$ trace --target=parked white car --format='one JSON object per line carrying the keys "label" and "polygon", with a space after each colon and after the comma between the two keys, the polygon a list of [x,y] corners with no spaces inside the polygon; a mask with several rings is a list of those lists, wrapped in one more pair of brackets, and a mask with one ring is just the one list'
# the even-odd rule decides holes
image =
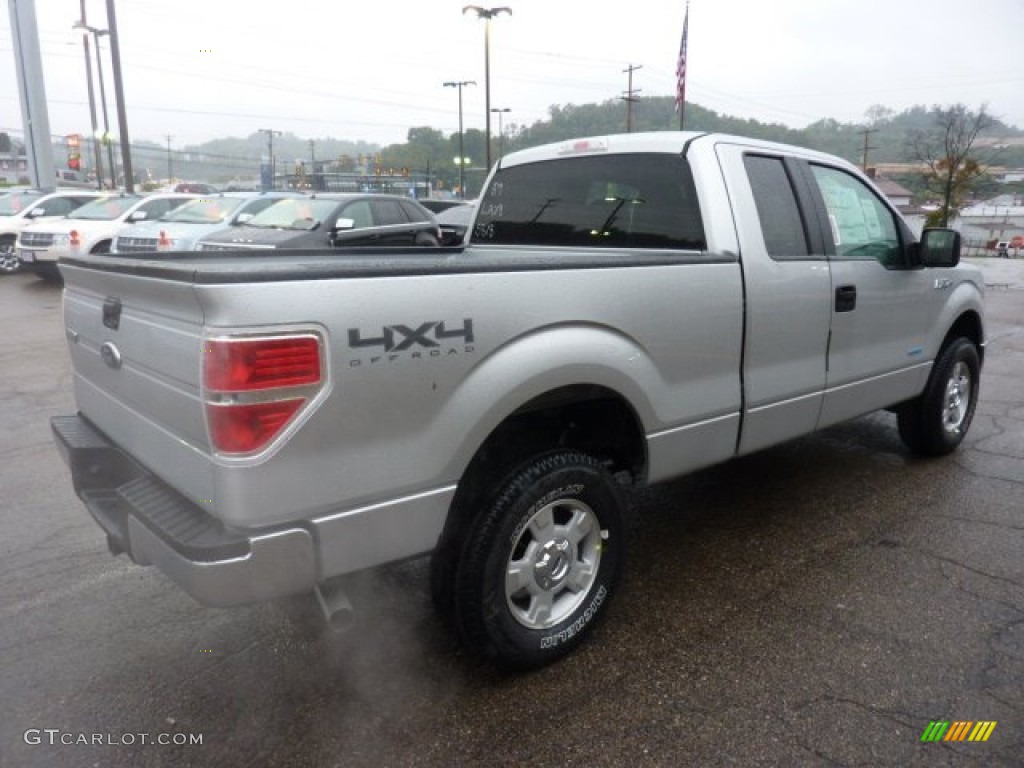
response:
{"label": "parked white car", "polygon": [[28,225],[52,221],[65,216],[85,204],[99,197],[101,193],[87,190],[60,190],[48,192],[31,189],[22,189],[11,192],[0,197],[0,274],[9,274],[18,271],[20,264],[16,251],[16,243],[19,232]]}
{"label": "parked white car", "polygon": [[109,252],[113,238],[126,226],[146,220],[158,218],[173,209],[198,197],[198,195],[174,193],[143,196],[120,194],[107,195],[83,206],[65,218],[24,227],[17,238],[17,255],[23,266],[48,279],[59,279],[58,259],[63,256]]}
{"label": "parked white car", "polygon": [[220,193],[213,196],[204,196],[178,207],[156,220],[144,222],[124,229],[114,238],[111,252],[118,254],[134,254],[164,251],[193,251],[197,242],[201,237],[229,230],[246,222],[258,213],[281,199],[304,196],[299,193],[279,192],[239,192],[235,193]]}

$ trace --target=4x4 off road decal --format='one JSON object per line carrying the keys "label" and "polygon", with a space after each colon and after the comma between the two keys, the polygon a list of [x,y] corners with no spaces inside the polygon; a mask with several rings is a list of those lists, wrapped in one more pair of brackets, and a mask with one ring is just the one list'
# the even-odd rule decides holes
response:
{"label": "4x4 off road decal", "polygon": [[452,327],[445,321],[429,321],[415,325],[395,324],[368,331],[358,328],[348,329],[348,345],[355,355],[357,350],[373,350],[366,354],[350,357],[348,366],[355,367],[409,360],[436,358],[472,353],[474,337],[472,318],[464,318],[460,327]]}

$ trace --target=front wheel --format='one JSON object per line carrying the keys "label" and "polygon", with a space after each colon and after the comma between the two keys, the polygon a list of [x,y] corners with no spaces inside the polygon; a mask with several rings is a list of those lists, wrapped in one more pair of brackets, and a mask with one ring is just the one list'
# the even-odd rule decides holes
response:
{"label": "front wheel", "polygon": [[5,239],[0,242],[0,274],[12,274],[20,270],[21,264],[20,260],[17,255],[14,239]]}
{"label": "front wheel", "polygon": [[918,398],[903,405],[897,411],[899,433],[905,444],[914,452],[931,456],[945,455],[956,449],[965,437],[974,416],[979,392],[980,362],[976,346],[971,340],[962,337],[955,339],[943,348],[933,368],[924,391]]}
{"label": "front wheel", "polygon": [[501,668],[522,669],[540,667],[562,657],[578,646],[607,608],[619,580],[624,554],[621,502],[614,479],[595,458],[573,451],[561,451],[536,458],[519,469],[496,491],[468,532],[455,575],[455,622],[465,646]]}

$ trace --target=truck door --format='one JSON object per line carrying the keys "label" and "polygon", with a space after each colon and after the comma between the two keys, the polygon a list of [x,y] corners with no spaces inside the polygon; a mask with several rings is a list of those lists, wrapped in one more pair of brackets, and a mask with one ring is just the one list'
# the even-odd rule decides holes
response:
{"label": "truck door", "polygon": [[812,431],[818,420],[826,379],[826,360],[830,312],[830,278],[823,237],[812,211],[806,179],[795,159],[769,151],[719,143],[717,150],[729,191],[740,248],[745,287],[745,339],[743,361],[744,415],[738,452],[745,453]]}
{"label": "truck door", "polygon": [[907,264],[909,232],[899,217],[868,183],[847,170],[811,162],[806,167],[814,194],[818,197],[818,212],[829,243],[831,283],[831,315],[826,390],[818,427],[822,427],[908,399],[920,391],[930,366],[925,354],[928,333],[938,308],[930,271]]}

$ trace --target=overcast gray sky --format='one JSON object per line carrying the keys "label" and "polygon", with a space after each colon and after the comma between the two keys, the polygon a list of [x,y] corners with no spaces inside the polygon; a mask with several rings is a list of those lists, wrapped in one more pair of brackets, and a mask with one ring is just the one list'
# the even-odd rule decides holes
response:
{"label": "overcast gray sky", "polygon": [[[291,132],[305,138],[361,139],[384,144],[404,141],[410,126],[430,125],[450,134],[459,129],[456,89],[441,87],[447,80],[475,80],[479,86],[464,89],[465,128],[484,128],[484,22],[461,12],[465,0],[389,0],[382,2],[343,0],[116,0],[130,137],[165,142],[168,133],[176,147],[224,136],[245,136],[262,127]],[[897,110],[916,104],[987,103],[991,114],[1024,129],[1024,0],[691,0],[687,99],[718,112],[801,127],[822,117],[860,123],[868,106],[879,103]],[[491,107],[510,109],[504,124],[529,124],[547,118],[549,106],[598,102],[620,97],[627,88],[626,66],[638,66],[633,83],[642,96],[672,95],[686,0],[504,0],[513,11],[491,22]],[[36,0],[52,133],[88,132],[89,121],[81,36],[71,26],[79,17],[80,0]],[[8,13],[0,17],[0,130],[22,133]],[[105,0],[86,0],[89,24],[106,28]],[[116,124],[110,69],[105,80],[111,124]]]}

